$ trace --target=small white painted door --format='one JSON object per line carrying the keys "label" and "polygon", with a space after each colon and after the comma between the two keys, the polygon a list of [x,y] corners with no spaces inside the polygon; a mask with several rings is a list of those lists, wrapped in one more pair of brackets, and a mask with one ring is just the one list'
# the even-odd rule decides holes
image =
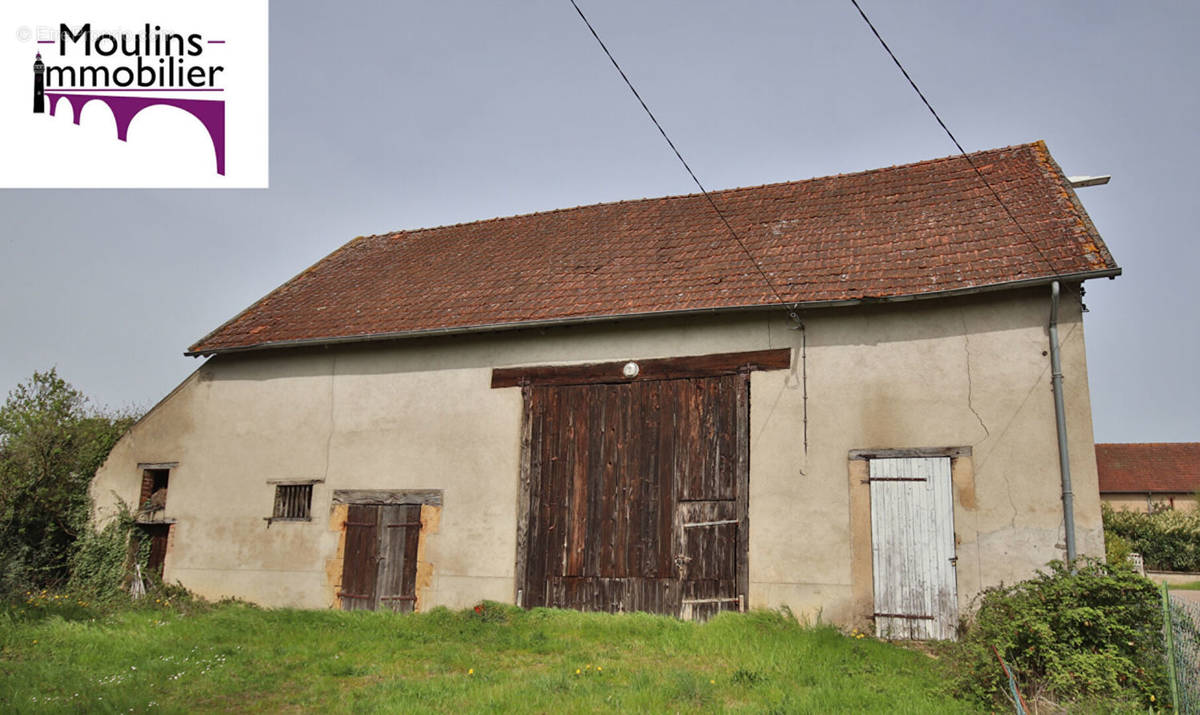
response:
{"label": "small white painted door", "polygon": [[958,618],[952,495],[949,457],[877,459],[870,460],[870,481],[875,618],[877,636],[895,639],[954,639]]}

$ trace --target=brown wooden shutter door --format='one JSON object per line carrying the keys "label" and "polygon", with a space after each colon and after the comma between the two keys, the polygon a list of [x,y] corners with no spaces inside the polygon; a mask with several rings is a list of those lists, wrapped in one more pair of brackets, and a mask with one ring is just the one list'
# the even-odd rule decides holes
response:
{"label": "brown wooden shutter door", "polygon": [[372,610],[383,609],[406,613],[414,611],[415,601],[416,560],[419,540],[421,507],[417,505],[369,505],[349,505],[347,516],[342,588],[339,593],[343,610]]}
{"label": "brown wooden shutter door", "polygon": [[415,566],[420,524],[420,505],[389,505],[381,507],[383,529],[381,534],[378,584],[378,604],[380,608],[400,612],[412,612],[415,601]]}
{"label": "brown wooden shutter door", "polygon": [[350,505],[347,513],[342,585],[340,595],[343,610],[375,610],[378,604],[376,585],[378,579],[379,533],[380,507],[373,505]]}

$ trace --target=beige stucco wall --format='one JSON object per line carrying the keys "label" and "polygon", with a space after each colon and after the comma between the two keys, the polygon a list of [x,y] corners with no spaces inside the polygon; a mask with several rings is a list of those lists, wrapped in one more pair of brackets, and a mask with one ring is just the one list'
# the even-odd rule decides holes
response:
{"label": "beige stucco wall", "polygon": [[[116,496],[131,504],[137,497],[141,463],[174,462],[165,517],[177,520],[164,574],[209,597],[234,595],[268,605],[331,606],[330,563],[338,560],[339,531],[330,524],[333,489],[443,489],[445,498],[436,532],[423,535],[421,606],[464,607],[482,599],[513,600],[521,402],[519,388],[490,389],[492,367],[678,356],[786,347],[794,349],[792,370],[754,373],[751,386],[750,606],[790,606],[796,613],[846,623],[862,616],[853,596],[865,570],[851,548],[850,449],[956,446],[973,450],[954,478],[971,477],[973,502],[956,504],[960,599],[965,606],[981,586],[1023,578],[1050,559],[1063,557],[1062,516],[1046,331],[1047,289],[960,299],[818,311],[807,314],[807,361],[801,366],[800,335],[779,312],[692,317],[387,343],[223,356],[209,360],[119,442],[92,485],[100,520],[111,515]],[[1065,300],[1061,333],[1080,552],[1100,555],[1103,550],[1079,297],[1072,293]],[[274,479],[315,479],[312,522],[269,523]],[[808,449],[804,444],[803,373],[807,374]]]}
{"label": "beige stucco wall", "polygon": [[1178,510],[1189,511],[1198,507],[1195,493],[1173,493],[1135,494],[1129,493],[1101,493],[1101,500],[1117,511],[1125,510],[1149,513],[1151,505],[1160,505]]}

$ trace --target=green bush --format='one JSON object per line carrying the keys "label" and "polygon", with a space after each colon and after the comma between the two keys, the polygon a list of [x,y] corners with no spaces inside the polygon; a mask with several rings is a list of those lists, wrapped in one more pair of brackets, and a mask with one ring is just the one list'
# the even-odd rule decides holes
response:
{"label": "green bush", "polygon": [[1134,551],[1133,547],[1131,542],[1118,534],[1106,532],[1105,537],[1106,562],[1111,565],[1118,566],[1127,565],[1129,557]]}
{"label": "green bush", "polygon": [[137,416],[128,412],[115,413],[90,407],[87,398],[52,370],[35,374],[12,390],[0,407],[0,597],[15,597],[24,591],[59,588],[70,576],[69,562],[76,540],[87,532],[90,513],[88,487],[93,476],[119,438]]}
{"label": "green bush", "polygon": [[1131,550],[1142,554],[1146,569],[1155,570],[1195,572],[1200,571],[1200,510],[1182,511],[1170,509],[1158,509],[1149,514],[1130,511],[1115,511],[1105,503],[1102,508],[1106,539],[1118,537],[1129,542]]}
{"label": "green bush", "polygon": [[[90,525],[76,541],[70,559],[70,576],[67,587],[69,592],[93,601],[112,598],[123,594],[123,587],[128,579],[130,564],[130,536],[134,526],[134,515],[128,507],[122,504],[116,518],[109,521],[103,529],[98,531]],[[139,554],[133,555],[143,566],[148,556],[148,540],[143,540]]]}
{"label": "green bush", "polygon": [[1013,672],[1019,688],[1028,700],[1046,699],[1059,702],[1085,702],[1099,698],[1126,700],[1139,704],[1163,703],[1165,686],[1160,597],[1153,584],[1126,567],[1112,567],[1091,559],[1080,559],[1073,573],[1061,562],[1051,562],[1049,572],[1039,572],[1034,578],[1009,586],[986,589],[961,641],[953,647],[953,687],[958,694],[972,696],[989,706],[1003,704],[1009,686],[993,646]]}

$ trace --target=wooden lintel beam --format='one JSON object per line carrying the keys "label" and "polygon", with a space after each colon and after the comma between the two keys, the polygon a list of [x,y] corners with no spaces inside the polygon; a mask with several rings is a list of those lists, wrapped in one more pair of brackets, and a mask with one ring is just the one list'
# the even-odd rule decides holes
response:
{"label": "wooden lintel beam", "polygon": [[972,446],[951,447],[931,447],[891,449],[887,448],[873,449],[860,449],[850,450],[848,456],[850,460],[864,460],[892,458],[925,458],[948,457],[953,459],[972,456]]}
{"label": "wooden lintel beam", "polygon": [[443,500],[443,490],[439,489],[376,490],[354,489],[334,490],[332,498],[332,504],[365,505],[419,505],[442,506]]}
{"label": "wooden lintel beam", "polygon": [[[791,349],[777,349],[683,357],[568,365],[497,368],[493,370],[491,388],[501,388],[528,385],[555,385],[635,382],[640,381],[717,376],[733,374],[744,371],[789,369],[791,361]],[[630,362],[636,363],[638,370],[634,377],[627,377],[623,369]]]}

